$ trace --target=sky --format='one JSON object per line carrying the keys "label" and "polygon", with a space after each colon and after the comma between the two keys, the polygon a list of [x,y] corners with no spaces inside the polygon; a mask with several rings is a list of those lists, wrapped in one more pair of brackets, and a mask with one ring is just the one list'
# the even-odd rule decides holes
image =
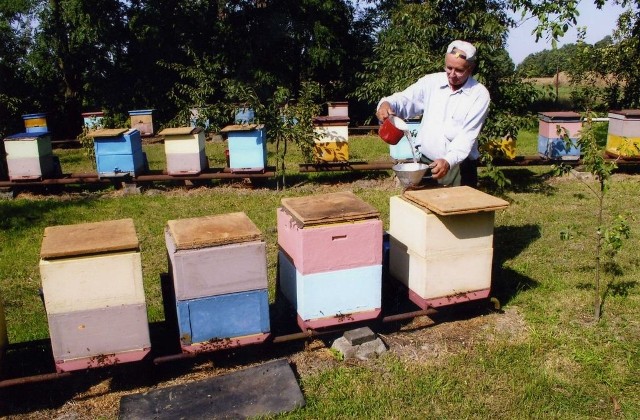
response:
{"label": "sky", "polygon": [[[616,25],[617,19],[624,9],[609,2],[600,10],[597,9],[592,0],[581,0],[579,7],[580,15],[577,19],[577,26],[586,26],[586,37],[585,41],[590,44],[594,44],[606,36],[611,35]],[[507,43],[507,49],[515,65],[519,64],[530,54],[551,49],[551,42],[541,38],[536,44],[534,35],[530,34],[536,25],[534,20],[530,19],[519,27],[510,31]],[[572,27],[569,32],[558,42],[558,47],[570,43],[575,43],[577,40],[577,31]]]}

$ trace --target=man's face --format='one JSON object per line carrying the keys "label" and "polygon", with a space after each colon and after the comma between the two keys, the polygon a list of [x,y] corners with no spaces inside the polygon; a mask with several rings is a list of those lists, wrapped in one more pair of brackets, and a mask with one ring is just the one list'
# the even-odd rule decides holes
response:
{"label": "man's face", "polygon": [[464,84],[470,75],[472,68],[472,64],[462,57],[458,57],[454,54],[445,54],[445,72],[446,72],[449,84],[453,87],[458,87]]}

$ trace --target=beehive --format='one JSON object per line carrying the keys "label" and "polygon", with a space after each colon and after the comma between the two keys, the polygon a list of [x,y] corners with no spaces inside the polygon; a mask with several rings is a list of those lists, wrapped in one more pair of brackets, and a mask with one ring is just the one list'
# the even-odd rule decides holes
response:
{"label": "beehive", "polygon": [[95,112],[87,112],[80,114],[83,118],[83,122],[85,127],[89,130],[94,130],[98,129],[102,127],[102,121],[104,117],[104,112],[97,111]]}
{"label": "beehive", "polygon": [[47,124],[46,113],[36,113],[32,114],[26,114],[22,116],[24,123],[26,133],[45,133],[49,132]]}
{"label": "beehive", "polygon": [[[549,159],[572,160],[578,160],[580,156],[580,150],[577,143],[582,127],[582,121],[579,113],[567,111],[568,112],[547,112],[539,114],[539,123],[538,152],[540,156]],[[564,133],[568,136],[571,142],[568,150],[563,139]]]}
{"label": "beehive", "polygon": [[341,101],[337,102],[328,102],[328,116],[333,117],[349,117],[349,105],[347,101]]}
{"label": "beehive", "polygon": [[4,145],[6,156],[7,171],[10,180],[44,179],[53,176],[56,171],[56,160],[52,152],[51,139],[49,133],[43,132],[35,132],[31,133],[21,133],[10,135],[4,139]]}
{"label": "beehive", "polygon": [[609,121],[606,148],[606,153],[611,156],[629,159],[636,159],[640,158],[640,110],[637,109],[633,110],[622,110],[610,111],[608,115]]}
{"label": "beehive", "polygon": [[263,125],[251,124],[239,124],[227,126],[220,131],[227,137],[229,156],[229,168],[232,172],[255,171],[264,171],[267,162],[266,139],[266,131]]}
{"label": "beehive", "polygon": [[160,131],[159,135],[164,136],[164,146],[166,158],[167,169],[167,173],[171,175],[197,174],[208,168],[208,162],[205,150],[205,134],[203,129],[199,127],[180,127],[178,128],[168,128]]}
{"label": "beehive", "polygon": [[234,120],[234,124],[240,125],[247,124],[253,124],[255,119],[255,111],[251,108],[244,107],[242,108],[238,108],[235,115]]}
{"label": "beehive", "polygon": [[[412,147],[410,142],[406,135],[395,145],[389,145],[390,151],[390,156],[394,159],[398,160],[402,160],[413,159]],[[414,143],[420,128],[421,124],[421,120],[408,120],[407,124],[413,137]]]}
{"label": "beehive", "polygon": [[169,271],[171,275],[180,339],[183,351],[193,352],[217,349],[222,343],[226,347],[263,342],[269,336],[268,285],[266,262],[266,246],[260,231],[243,212],[218,215],[168,221],[165,231],[165,239],[169,260]]}
{"label": "beehive", "polygon": [[491,271],[493,251],[494,212],[507,206],[507,202],[469,187],[454,187],[443,189],[406,191],[402,196],[393,196],[390,200],[390,228],[389,273],[407,287],[410,299],[423,309],[488,297],[491,286]]}
{"label": "beehive", "polygon": [[141,136],[152,136],[155,132],[153,124],[153,109],[147,109],[143,110],[133,110],[129,111],[130,119],[130,125],[132,129],[138,130]]}
{"label": "beehive", "polygon": [[98,175],[102,177],[111,177],[127,175],[136,176],[145,171],[146,163],[146,157],[142,149],[142,143],[140,132],[136,129],[130,129],[121,128],[117,129],[102,129],[91,132],[94,142],[94,148]]}
{"label": "beehive", "polygon": [[282,293],[297,311],[298,324],[304,331],[308,328],[320,328],[343,323],[375,318],[379,315],[381,307],[382,237],[382,224],[377,210],[350,192],[337,193],[282,199],[282,207],[277,210],[279,255],[279,283]]}
{"label": "beehive", "polygon": [[314,118],[314,130],[316,137],[314,140],[314,156],[317,161],[326,162],[347,162],[349,158],[348,133],[349,118],[342,116],[319,116]]}
{"label": "beehive", "polygon": [[54,360],[58,371],[68,371],[140,360],[150,352],[150,344],[139,245],[132,219],[110,221],[47,227],[44,233],[39,263],[43,296],[48,320]]}

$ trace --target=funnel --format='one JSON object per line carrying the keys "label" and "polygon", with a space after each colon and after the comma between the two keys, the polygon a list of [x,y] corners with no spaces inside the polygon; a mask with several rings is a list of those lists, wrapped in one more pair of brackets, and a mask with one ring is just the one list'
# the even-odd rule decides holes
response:
{"label": "funnel", "polygon": [[392,167],[402,186],[406,188],[411,187],[418,185],[429,168],[429,165],[422,163],[401,163],[395,165]]}

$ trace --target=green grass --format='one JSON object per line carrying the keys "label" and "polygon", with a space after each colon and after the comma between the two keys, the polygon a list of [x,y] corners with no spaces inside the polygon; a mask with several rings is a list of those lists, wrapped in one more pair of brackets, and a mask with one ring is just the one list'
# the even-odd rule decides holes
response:
{"label": "green grass", "polygon": [[[607,289],[602,322],[596,324],[592,321],[596,203],[585,186],[574,178],[549,179],[547,166],[503,169],[513,183],[502,196],[511,203],[507,209],[497,212],[495,221],[492,294],[500,300],[505,310],[521,313],[523,324],[516,339],[512,330],[490,336],[484,331],[476,331],[481,339],[428,363],[408,361],[391,354],[367,363],[344,363],[303,374],[299,379],[308,405],[282,418],[418,418],[427,415],[438,418],[563,418],[614,418],[612,398],[619,403],[622,418],[640,418],[640,266],[637,210],[640,206],[640,179],[626,175],[614,176],[606,203],[606,219],[622,214],[632,224],[632,234],[614,263],[603,275]],[[283,192],[270,187],[250,189],[239,182],[215,182],[207,188],[168,190],[162,194],[121,195],[109,189],[95,193],[51,195],[24,194],[13,200],[0,200],[0,289],[5,306],[10,343],[48,338],[46,315],[38,293],[40,282],[38,266],[43,230],[48,226],[132,217],[141,245],[144,282],[150,322],[163,319],[158,276],[168,270],[162,233],[167,220],[244,210],[266,237],[270,293],[274,299],[277,246],[275,212],[282,198],[348,189],[380,210],[384,225],[388,229],[389,197],[400,193],[400,188],[378,188],[376,181],[390,173],[339,174],[298,174],[299,154],[292,153],[288,164],[292,182]],[[372,135],[350,138],[352,160],[388,160],[388,146]],[[92,171],[91,164],[77,157],[78,150],[57,151],[65,173]],[[518,154],[534,155],[537,133],[522,133],[518,138]],[[207,154],[214,167],[223,165],[224,143],[207,144]],[[144,147],[152,168],[162,168],[162,146],[149,145]],[[560,233],[568,228],[574,233],[572,241],[560,241]],[[437,345],[438,335],[431,336]]]}

